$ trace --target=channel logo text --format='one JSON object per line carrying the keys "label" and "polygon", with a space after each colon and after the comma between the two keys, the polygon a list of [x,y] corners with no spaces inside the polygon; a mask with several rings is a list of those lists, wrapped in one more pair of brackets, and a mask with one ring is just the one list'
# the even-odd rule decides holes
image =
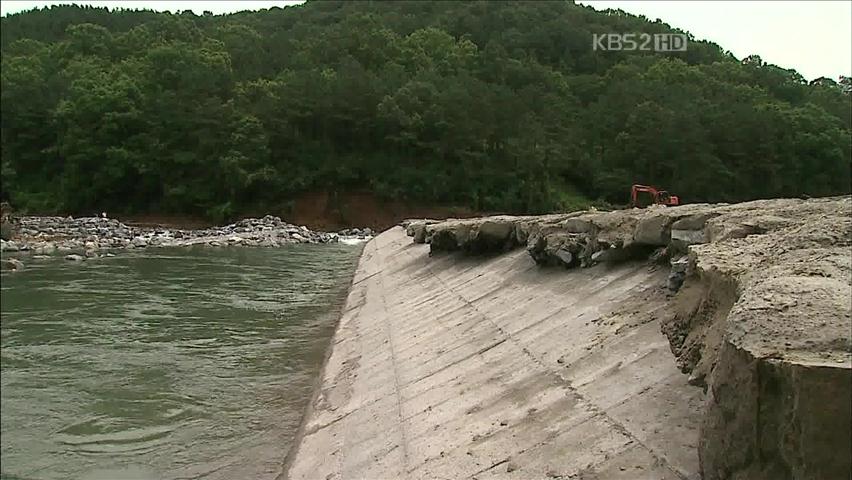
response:
{"label": "channel logo text", "polygon": [[594,51],[645,51],[668,52],[687,51],[687,37],[685,34],[663,33],[656,34],[640,33],[605,33],[603,34],[593,34],[593,38],[592,47]]}

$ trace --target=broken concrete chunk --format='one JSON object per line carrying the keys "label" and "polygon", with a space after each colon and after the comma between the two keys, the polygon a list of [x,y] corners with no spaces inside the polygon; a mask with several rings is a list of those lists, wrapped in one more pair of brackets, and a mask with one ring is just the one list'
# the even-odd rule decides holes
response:
{"label": "broken concrete chunk", "polygon": [[648,245],[664,246],[669,243],[671,236],[671,225],[672,221],[671,217],[659,214],[641,220],[636,227],[633,236],[634,243]]}
{"label": "broken concrete chunk", "polygon": [[847,363],[806,362],[760,357],[726,340],[719,354],[719,361],[711,381],[699,450],[704,480],[720,480],[730,478],[766,479],[789,478],[847,478],[852,470],[852,432],[848,426],[852,423],[850,367]]}
{"label": "broken concrete chunk", "polygon": [[588,219],[578,218],[570,218],[560,223],[559,226],[565,231],[571,233],[589,233],[593,231],[595,227]]}
{"label": "broken concrete chunk", "polygon": [[678,242],[684,246],[703,243],[707,243],[707,236],[704,230],[698,230],[674,229],[671,230],[671,242]]}
{"label": "broken concrete chunk", "polygon": [[556,257],[563,263],[567,266],[570,266],[574,258],[573,254],[565,248],[561,248],[556,251]]}
{"label": "broken concrete chunk", "polygon": [[413,237],[414,243],[426,243],[426,226],[437,223],[437,220],[429,219],[408,219],[410,220],[405,220],[400,224],[405,228],[407,236]]}
{"label": "broken concrete chunk", "polygon": [[514,222],[509,219],[489,219],[473,227],[469,240],[468,245],[465,246],[468,251],[479,253],[499,251],[504,251],[509,249],[515,245]]}
{"label": "broken concrete chunk", "polygon": [[673,231],[676,230],[699,230],[703,229],[707,221],[712,218],[719,216],[720,212],[703,212],[705,213],[692,214],[679,219],[673,223],[671,227]]}

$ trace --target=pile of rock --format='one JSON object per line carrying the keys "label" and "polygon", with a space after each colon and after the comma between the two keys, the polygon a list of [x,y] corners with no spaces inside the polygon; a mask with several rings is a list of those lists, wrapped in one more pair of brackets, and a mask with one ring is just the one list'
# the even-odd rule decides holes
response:
{"label": "pile of rock", "polygon": [[297,243],[332,243],[338,241],[338,235],[334,233],[319,232],[313,231],[304,226],[298,226],[290,224],[275,216],[268,215],[258,219],[256,218],[245,219],[229,225],[200,230],[178,230],[171,232],[165,231],[163,235],[171,233],[176,240],[171,241],[168,246],[177,246],[204,243],[216,246],[237,244],[241,245],[274,247]]}
{"label": "pile of rock", "polygon": [[407,235],[413,237],[415,243],[425,243],[426,239],[426,226],[440,222],[438,220],[428,219],[410,219],[402,221],[401,225],[406,231]]}
{"label": "pile of rock", "polygon": [[[10,240],[0,240],[0,251],[11,252],[28,252],[38,255],[50,255],[56,252],[84,252],[87,257],[97,256],[101,250],[153,247],[167,247],[197,245],[222,246],[235,245],[273,247],[299,243],[333,243],[338,241],[339,234],[313,231],[304,226],[292,225],[274,216],[268,215],[262,218],[249,218],[229,225],[198,230],[135,227],[126,225],[116,220],[96,217],[77,218],[67,217],[21,217],[17,235]],[[369,229],[354,229],[356,235],[368,235]]]}
{"label": "pile of rock", "polygon": [[367,227],[362,229],[356,228],[344,229],[337,232],[338,237],[348,238],[367,239],[372,237],[376,234],[371,228]]}

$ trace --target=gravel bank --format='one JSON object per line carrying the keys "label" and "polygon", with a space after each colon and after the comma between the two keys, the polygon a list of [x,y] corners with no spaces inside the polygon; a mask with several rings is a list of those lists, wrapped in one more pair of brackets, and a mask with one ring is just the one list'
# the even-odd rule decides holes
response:
{"label": "gravel bank", "polygon": [[67,254],[69,260],[100,256],[111,250],[131,249],[151,247],[175,247],[201,245],[217,247],[233,245],[262,247],[278,247],[286,245],[304,243],[319,244],[370,239],[373,233],[369,228],[344,230],[338,233],[312,231],[306,227],[290,224],[274,216],[268,215],[261,218],[245,219],[225,226],[194,230],[130,226],[113,219],[94,217],[77,218],[52,216],[40,217],[30,216],[17,219],[15,233],[10,240],[0,240],[0,251],[29,253],[37,256]]}

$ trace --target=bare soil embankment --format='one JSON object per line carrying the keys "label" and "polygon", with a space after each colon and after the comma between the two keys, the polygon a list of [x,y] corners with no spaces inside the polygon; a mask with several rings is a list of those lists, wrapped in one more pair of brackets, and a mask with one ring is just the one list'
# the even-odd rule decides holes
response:
{"label": "bare soil embankment", "polygon": [[666,283],[675,294],[664,310],[661,325],[681,370],[690,374],[689,383],[706,388],[708,396],[700,410],[701,426],[699,449],[703,479],[849,478],[852,473],[852,317],[852,197],[838,197],[812,200],[784,199],[759,201],[730,205],[701,205],[608,212],[579,212],[539,217],[493,217],[465,220],[405,222],[408,232],[417,242],[428,243],[432,251],[497,252],[524,246],[537,264],[571,268],[643,258],[669,262],[671,271]]}
{"label": "bare soil embankment", "polygon": [[436,217],[440,218],[453,217],[462,218],[488,214],[475,212],[465,208],[434,205],[425,205],[413,204],[400,201],[384,200],[369,192],[345,191],[318,191],[302,194],[294,200],[292,212],[280,212],[281,217],[288,221],[300,225],[305,225],[314,230],[334,231],[345,228],[358,227],[369,227],[380,232],[396,225],[403,219],[417,217]]}

